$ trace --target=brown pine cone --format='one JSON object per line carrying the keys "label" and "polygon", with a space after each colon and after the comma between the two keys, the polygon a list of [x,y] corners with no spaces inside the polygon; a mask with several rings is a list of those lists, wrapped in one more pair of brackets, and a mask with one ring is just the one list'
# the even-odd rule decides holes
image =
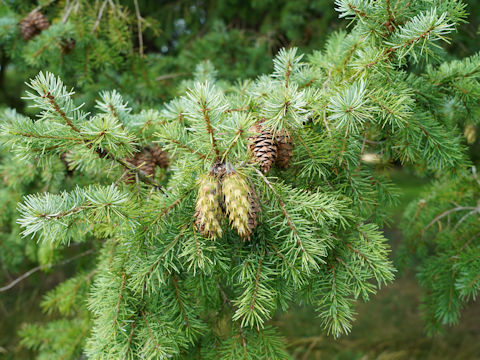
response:
{"label": "brown pine cone", "polygon": [[35,26],[39,31],[45,30],[49,28],[50,24],[47,18],[39,11],[36,11],[29,15],[31,18],[31,20]]}
{"label": "brown pine cone", "polygon": [[169,162],[169,160],[166,152],[162,150],[162,148],[158,146],[153,146],[150,150],[152,156],[156,165],[162,168],[168,168]]}
{"label": "brown pine cone", "polygon": [[37,29],[30,16],[28,16],[22,20],[19,24],[21,34],[24,40],[27,41],[29,40],[41,32]]}
{"label": "brown pine cone", "polygon": [[293,144],[292,139],[288,132],[284,130],[276,134],[275,139],[277,146],[277,152],[278,152],[275,164],[280,168],[284,169],[288,168],[290,160],[292,156]]}
{"label": "brown pine cone", "polygon": [[264,128],[261,124],[264,120],[258,122],[251,127],[249,131],[252,133],[257,134],[249,137],[249,148],[255,158],[256,162],[260,163],[260,167],[265,174],[269,171],[277,156],[277,145],[275,142],[272,132]]}
{"label": "brown pine cone", "polygon": [[75,47],[76,43],[75,39],[71,38],[67,38],[69,39],[63,39],[60,41],[60,45],[61,51],[62,53],[67,55],[72,52]]}
{"label": "brown pine cone", "polygon": [[[130,164],[141,171],[147,176],[153,176],[155,173],[155,162],[152,155],[148,149],[143,149],[142,151],[137,153],[131,158],[125,160]],[[135,175],[133,172],[129,172],[125,178],[125,183],[133,183],[135,180]]]}
{"label": "brown pine cone", "polygon": [[248,198],[250,205],[248,221],[248,233],[246,237],[249,241],[251,234],[258,224],[257,219],[259,214],[261,210],[258,196],[253,186],[250,186],[250,190],[248,196]]}

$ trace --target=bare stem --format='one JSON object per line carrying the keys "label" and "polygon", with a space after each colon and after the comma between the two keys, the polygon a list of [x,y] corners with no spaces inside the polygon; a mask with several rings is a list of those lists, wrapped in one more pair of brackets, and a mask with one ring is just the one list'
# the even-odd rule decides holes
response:
{"label": "bare stem", "polygon": [[77,259],[93,253],[93,249],[88,250],[69,258],[55,264],[48,264],[40,265],[28,271],[5,286],[0,288],[0,292],[4,292],[12,288],[20,282],[27,278],[38,271],[50,268],[55,266],[59,266],[64,265],[73,261]]}

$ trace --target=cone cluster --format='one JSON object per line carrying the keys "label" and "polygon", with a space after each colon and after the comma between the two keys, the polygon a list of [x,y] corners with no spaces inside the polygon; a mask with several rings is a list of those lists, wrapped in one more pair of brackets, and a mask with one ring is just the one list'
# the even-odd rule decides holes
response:
{"label": "cone cluster", "polygon": [[[141,152],[136,153],[132,158],[125,160],[129,163],[143,172],[147,176],[152,176],[155,174],[155,170],[156,166],[163,168],[168,168],[168,157],[166,153],[158,146],[144,148]],[[131,183],[135,181],[135,175],[132,173],[130,173],[126,176],[125,181],[127,183]]]}
{"label": "cone cluster", "polygon": [[48,20],[40,11],[36,10],[28,14],[19,24],[22,37],[27,41],[39,34],[44,30],[49,28],[50,24]]}
{"label": "cone cluster", "polygon": [[255,135],[249,137],[248,145],[254,159],[259,163],[261,168],[264,173],[268,172],[274,164],[283,169],[288,168],[291,156],[292,156],[293,144],[291,137],[287,131],[283,130],[274,135],[272,131],[263,126],[264,118],[251,127],[249,131]]}
{"label": "cone cluster", "polygon": [[224,214],[228,218],[231,226],[235,229],[242,239],[249,240],[252,232],[257,226],[257,220],[260,209],[258,197],[253,187],[251,187],[243,176],[233,171],[230,171],[220,178],[214,175],[209,175],[201,179],[198,195],[195,215],[196,219],[196,228],[206,236],[214,239],[222,234],[220,224]]}

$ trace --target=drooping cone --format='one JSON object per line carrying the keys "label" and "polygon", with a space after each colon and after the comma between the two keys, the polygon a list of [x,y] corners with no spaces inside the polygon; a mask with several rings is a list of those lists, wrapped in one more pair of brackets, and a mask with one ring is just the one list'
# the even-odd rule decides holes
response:
{"label": "drooping cone", "polygon": [[465,127],[464,131],[464,135],[466,139],[468,144],[470,145],[476,142],[477,134],[476,128],[475,126],[471,124],[467,124]]}
{"label": "drooping cone", "polygon": [[[133,158],[127,159],[126,161],[136,168],[140,170],[147,176],[153,176],[155,173],[155,167],[156,165],[152,155],[149,149],[143,149],[142,151],[135,154]],[[130,173],[126,175],[125,182],[127,183],[131,183],[135,181],[135,174],[130,172]]]}
{"label": "drooping cone", "polygon": [[264,121],[260,121],[255,124],[248,130],[256,135],[249,137],[249,148],[256,162],[260,163],[260,167],[265,174],[269,171],[277,156],[277,145],[271,131],[264,128],[261,123]]}
{"label": "drooping cone", "polygon": [[277,156],[275,164],[280,168],[284,169],[288,168],[290,160],[292,156],[293,144],[292,139],[288,132],[283,130],[275,135],[275,139],[277,146]]}
{"label": "drooping cone", "polygon": [[49,28],[50,24],[47,18],[39,11],[35,11],[30,15],[32,20],[32,21],[37,29],[41,31]]}
{"label": "drooping cone", "polygon": [[156,165],[162,168],[168,168],[169,162],[168,157],[166,152],[162,150],[162,148],[158,146],[153,146],[150,150],[151,153]]}
{"label": "drooping cone", "polygon": [[48,20],[39,10],[32,12],[25,17],[19,24],[20,30],[23,38],[27,41],[40,33],[41,31],[49,28],[50,24]]}
{"label": "drooping cone", "polygon": [[20,22],[19,25],[21,34],[24,40],[27,41],[34,37],[35,36],[41,32],[36,28],[36,27],[30,15],[29,15]]}
{"label": "drooping cone", "polygon": [[223,180],[222,189],[225,199],[225,205],[227,214],[231,225],[243,239],[249,239],[251,232],[257,225],[256,220],[259,209],[258,199],[242,175],[234,172],[226,174]]}
{"label": "drooping cone", "polygon": [[250,187],[250,191],[248,197],[248,199],[250,204],[250,208],[248,222],[249,233],[247,238],[249,239],[251,232],[256,228],[258,224],[257,222],[258,214],[259,214],[261,209],[257,193],[253,187]]}
{"label": "drooping cone", "polygon": [[221,221],[222,213],[219,203],[220,191],[220,186],[216,178],[211,175],[204,175],[201,179],[197,198],[195,216],[195,225],[197,230],[201,232],[205,236],[214,239],[217,237],[222,235],[222,230],[220,222]]}
{"label": "drooping cone", "polygon": [[69,160],[68,159],[68,152],[64,152],[60,154],[60,159],[65,166],[66,172],[68,176],[71,176],[74,172],[72,168],[71,169],[71,164]]}
{"label": "drooping cone", "polygon": [[65,38],[61,40],[60,43],[61,52],[66,55],[71,53],[75,47],[76,43],[76,40],[72,38]]}

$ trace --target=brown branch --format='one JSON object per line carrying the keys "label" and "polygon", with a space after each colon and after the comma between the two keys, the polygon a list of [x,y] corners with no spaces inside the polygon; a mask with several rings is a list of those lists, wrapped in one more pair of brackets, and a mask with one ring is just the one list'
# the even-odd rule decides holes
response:
{"label": "brown branch", "polygon": [[253,310],[255,306],[257,298],[258,287],[259,285],[259,281],[261,273],[261,268],[263,260],[263,257],[262,257],[259,262],[258,264],[256,277],[255,282],[254,290],[252,296],[252,300],[250,305],[250,309]]}
{"label": "brown branch", "polygon": [[186,76],[191,74],[184,72],[181,73],[175,73],[167,74],[159,76],[154,80],[159,81],[161,81],[178,77],[182,76]]}
{"label": "brown branch", "polygon": [[48,98],[50,103],[53,107],[56,112],[58,113],[71,129],[78,133],[80,133],[80,131],[72,122],[66,115],[64,111],[60,108],[58,104],[55,100],[55,97],[49,92],[47,92],[47,94],[41,96],[44,98]]}
{"label": "brown branch", "polygon": [[243,129],[241,128],[237,130],[234,138],[227,149],[226,150],[223,154],[222,157],[222,161],[224,161],[228,155],[229,153],[238,141],[240,137],[243,133]]}
{"label": "brown branch", "polygon": [[139,51],[140,57],[144,57],[143,44],[142,27],[142,23],[143,19],[140,13],[139,5],[138,4],[138,0],[134,0],[134,3],[137,20],[137,28],[139,44]]}
{"label": "brown branch", "polygon": [[174,208],[183,200],[187,197],[192,190],[193,192],[193,188],[191,189],[189,189],[184,195],[180,197],[176,200],[170,205],[162,209],[155,219],[149,224],[151,225],[157,221],[162,217],[166,215]]}
{"label": "brown branch", "polygon": [[67,137],[62,137],[47,135],[41,135],[21,132],[11,131],[12,132],[8,132],[12,135],[18,135],[26,137],[42,139],[64,140],[74,141],[80,144],[84,142],[84,139],[79,138]]}
{"label": "brown branch", "polygon": [[188,320],[188,318],[185,312],[182,301],[180,297],[180,294],[176,276],[174,275],[172,275],[172,281],[175,288],[175,294],[180,311],[182,314],[185,324],[187,328],[190,328],[190,324]]}
{"label": "brown branch", "polygon": [[116,312],[114,318],[114,324],[116,323],[118,315],[120,311],[121,302],[123,298],[123,292],[125,288],[126,280],[125,272],[122,272],[122,282],[121,287],[119,293],[119,298],[117,302],[116,308]]}
{"label": "brown branch", "polygon": [[161,352],[160,347],[160,346],[156,340],[154,336],[147,320],[145,315],[144,311],[140,311],[141,314],[144,320],[148,330],[149,334],[153,341],[158,352]]}
{"label": "brown branch", "polygon": [[102,18],[105,7],[108,1],[109,0],[105,0],[102,4],[100,9],[98,15],[91,32],[92,34],[95,33],[95,32],[98,27],[100,23],[101,18]]}
{"label": "brown branch", "polygon": [[208,158],[203,154],[196,151],[187,145],[184,144],[175,139],[167,138],[166,139],[166,140],[171,142],[186,150],[195,155],[198,156],[203,159],[204,159]]}
{"label": "brown branch", "polygon": [[[219,290],[224,300],[224,303],[227,303],[234,312],[237,310],[221,286],[219,282],[217,282],[217,287]],[[244,355],[247,356],[246,343],[246,339],[242,328],[239,324],[238,326],[239,330],[239,335],[241,338]]]}
{"label": "brown branch", "polygon": [[[298,231],[295,225],[292,221],[290,217],[290,216],[286,210],[286,206],[281,197],[277,192],[273,186],[265,176],[257,168],[253,167],[253,168],[259,175],[265,183],[272,191],[276,197],[279,202],[281,209],[281,210],[285,217],[290,228],[294,233],[298,238]],[[300,240],[298,239],[297,240],[297,245],[301,247],[301,251],[304,252],[305,250]]]}
{"label": "brown branch", "polygon": [[210,119],[208,115],[208,110],[205,106],[205,104],[201,104],[202,106],[202,110],[205,123],[206,123],[207,131],[209,133],[212,146],[213,149],[218,159],[220,157],[220,153],[217,147],[216,140],[214,134],[213,128],[211,124]]}
{"label": "brown branch", "polygon": [[41,270],[50,268],[54,266],[59,266],[64,265],[73,261],[79,258],[93,253],[94,249],[90,249],[72,257],[59,262],[55,264],[48,264],[40,265],[34,268],[33,268],[14,280],[7,285],[0,288],[0,292],[6,291],[12,288],[17,284],[30,276],[36,272]]}
{"label": "brown branch", "polygon": [[475,207],[465,207],[459,206],[454,208],[443,212],[436,217],[423,229],[422,230],[422,236],[424,235],[425,231],[429,228],[435,223],[451,213],[454,212],[466,210],[474,210],[477,208]]}

